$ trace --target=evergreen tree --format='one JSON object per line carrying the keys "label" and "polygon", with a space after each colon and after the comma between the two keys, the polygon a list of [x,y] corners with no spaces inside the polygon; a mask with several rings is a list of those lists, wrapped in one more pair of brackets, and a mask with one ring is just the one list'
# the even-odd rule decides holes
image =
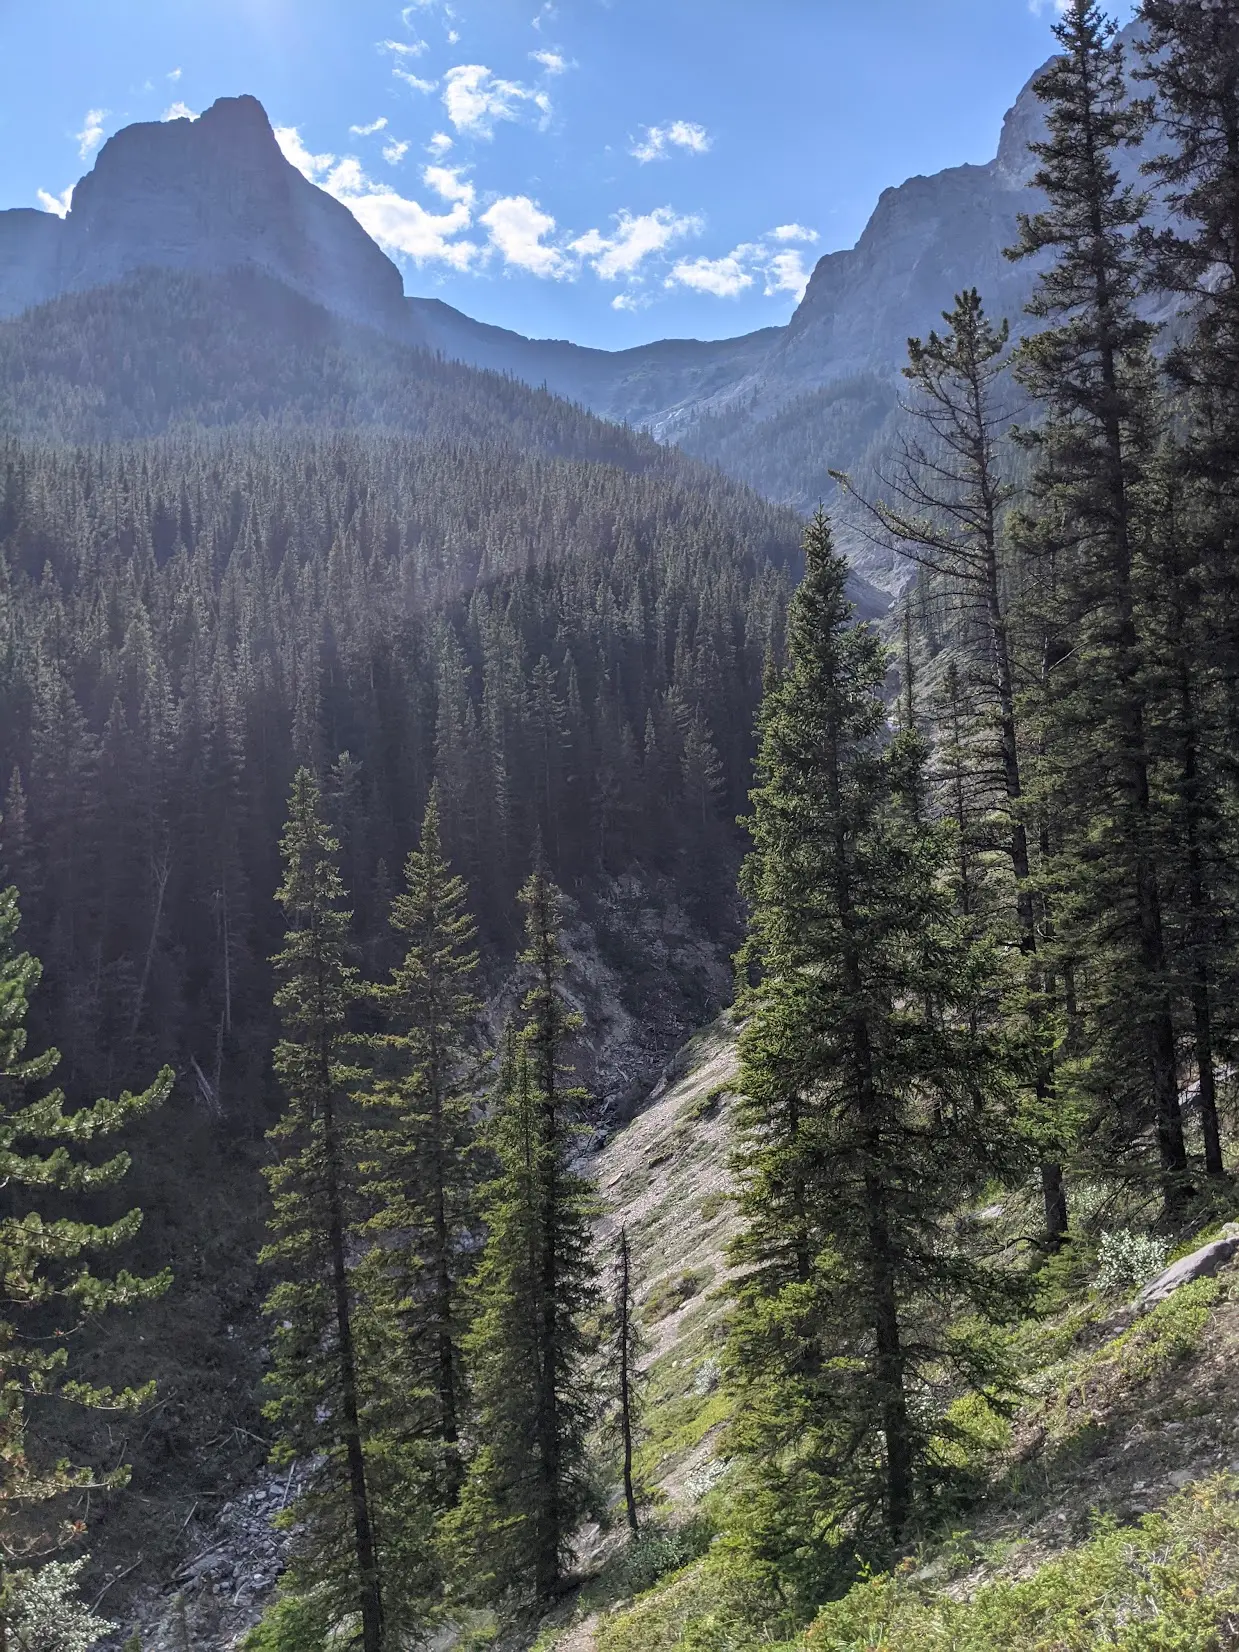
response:
{"label": "evergreen tree", "polygon": [[[29,998],[41,978],[40,962],[14,945],[20,916],[15,889],[0,890],[0,1176],[7,1191],[0,1233],[0,1551],[6,1559],[45,1557],[83,1530],[72,1514],[73,1493],[126,1484],[128,1468],[102,1473],[62,1461],[44,1461],[30,1440],[31,1411],[55,1398],[102,1411],[131,1411],[150,1398],[151,1388],[115,1391],[78,1380],[69,1369],[70,1340],[87,1321],[110,1307],[132,1306],[159,1296],[170,1284],[167,1273],[143,1280],[123,1270],[110,1277],[91,1272],[91,1256],[120,1247],[136,1235],[143,1217],[137,1208],[107,1224],[81,1219],[79,1202],[117,1186],[131,1167],[124,1151],[97,1163],[77,1151],[143,1117],[167,1099],[174,1075],[165,1068],[148,1089],[68,1112],[61,1088],[43,1089],[60,1062],[57,1050],[27,1055]],[[0,1579],[0,1613],[19,1610],[37,1584],[25,1579],[11,1601],[7,1579]]]}
{"label": "evergreen tree", "polygon": [[465,1403],[461,1345],[465,1327],[463,1277],[474,1227],[471,1098],[462,1086],[469,1037],[480,1008],[472,987],[478,959],[464,880],[453,875],[442,850],[438,796],[434,786],[423,819],[420,846],[407,857],[405,889],[392,904],[391,922],[407,947],[388,984],[375,990],[385,1031],[368,1039],[377,1075],[369,1098],[384,1114],[366,1142],[369,1199],[375,1210],[368,1228],[380,1240],[370,1262],[375,1290],[390,1299],[390,1318],[401,1331],[387,1346],[391,1382],[405,1435],[426,1440],[441,1465],[425,1495],[440,1510],[454,1502],[463,1478],[461,1432]]}
{"label": "evergreen tree", "polygon": [[572,1534],[587,1504],[586,1438],[593,1411],[587,1365],[592,1343],[585,1320],[598,1298],[589,1230],[595,1198],[591,1184],[572,1168],[585,1092],[568,1085],[564,1049],[580,1019],[567,1006],[562,987],[561,897],[539,864],[520,892],[526,921],[524,1025],[507,1036],[490,1135],[499,1171],[482,1198],[488,1237],[474,1285],[476,1317],[467,1341],[474,1384],[479,1448],[456,1520],[447,1522],[447,1538],[463,1545],[490,1598],[546,1602],[561,1589]]}
{"label": "evergreen tree", "polygon": [[953,1215],[1009,1159],[1018,1062],[1000,1027],[999,964],[952,910],[950,830],[916,818],[909,803],[925,751],[913,730],[888,741],[881,695],[887,661],[872,631],[852,624],[843,563],[820,511],[805,536],[806,575],[790,609],[787,672],[765,697],[746,886],[752,912],[745,961],[757,980],[744,994],[737,1166],[743,1227],[733,1257],[742,1268],[727,1363],[739,1404],[731,1439],[753,1482],[745,1526],[757,1553],[804,1600],[814,1598],[831,1541],[879,1526],[898,1543],[931,1481],[935,1434],[947,1430],[933,1384],[943,1368],[966,1388],[991,1394],[1003,1379],[999,1363],[956,1316],[992,1317],[1011,1306],[999,1273],[965,1254],[950,1234]]}
{"label": "evergreen tree", "polygon": [[[955,742],[957,816],[967,770],[990,792],[989,808],[1005,822],[1002,838],[1013,882],[1006,901],[1025,963],[1027,1001],[1046,1054],[1036,1085],[1037,1133],[1052,1137],[1053,1079],[1045,973],[1038,965],[1038,917],[1027,818],[1024,746],[1019,715],[1014,634],[1009,606],[1012,570],[1004,565],[1003,522],[1017,491],[1000,456],[1000,443],[1013,418],[1009,383],[1009,324],[993,324],[976,289],[969,289],[944,313],[945,331],[909,340],[909,361],[903,371],[912,393],[902,405],[910,421],[895,469],[882,479],[882,495],[866,508],[878,531],[963,610],[960,652],[966,657],[969,685],[980,692],[992,727],[988,740],[976,725],[966,745]],[[1046,1239],[1054,1247],[1067,1231],[1067,1207],[1062,1168],[1056,1156],[1046,1156],[1041,1169]],[[952,689],[953,717],[958,715],[961,685],[957,678]],[[963,820],[959,820],[961,848],[968,840]]]}
{"label": "evergreen tree", "polygon": [[361,990],[348,956],[349,916],[337,865],[338,845],[324,824],[319,786],[304,768],[294,778],[282,846],[285,874],[277,896],[289,923],[284,949],[275,960],[280,982],[276,999],[285,1032],[275,1051],[275,1066],[289,1106],[270,1136],[279,1156],[267,1173],[273,1196],[270,1239],[261,1260],[278,1265],[282,1276],[268,1298],[267,1311],[274,1322],[271,1418],[277,1429],[277,1462],[310,1464],[307,1480],[290,1513],[300,1532],[284,1593],[312,1603],[322,1638],[358,1623],[363,1652],[385,1652],[382,1552],[367,1458],[373,1397],[358,1364],[358,1322],[369,1306],[358,1302],[348,1252],[360,1215],[357,1197],[358,1128],[348,1098],[362,1074],[344,1062],[349,1014]]}
{"label": "evergreen tree", "polygon": [[1034,514],[1024,544],[1041,559],[1044,585],[1055,590],[1058,629],[1068,641],[1048,673],[1041,715],[1046,748],[1039,787],[1062,845],[1047,873],[1059,920],[1061,957],[1088,963],[1074,973],[1089,1031],[1074,1076],[1100,1117],[1109,1117],[1111,1152],[1154,1123],[1165,1212],[1174,1219],[1189,1189],[1180,1105],[1160,829],[1151,772],[1155,717],[1141,617],[1156,517],[1151,485],[1158,438],[1155,380],[1150,353],[1153,329],[1136,311],[1141,272],[1133,234],[1144,212],[1144,197],[1118,178],[1117,156],[1143,139],[1150,111],[1129,97],[1123,46],[1095,3],[1073,0],[1054,30],[1062,49],[1033,87],[1046,108],[1049,138],[1032,146],[1041,165],[1033,181],[1049,200],[1045,211],[1022,218],[1015,256],[1052,255],[1028,310],[1046,325],[1020,346],[1016,373],[1045,410],[1029,438],[1037,457]]}
{"label": "evergreen tree", "polygon": [[1217,1046],[1235,1033],[1236,1011],[1232,989],[1236,899],[1235,778],[1232,755],[1239,735],[1239,516],[1234,479],[1239,472],[1239,6],[1228,0],[1150,0],[1141,7],[1143,74],[1154,90],[1163,153],[1145,167],[1162,186],[1175,216],[1171,226],[1142,232],[1150,286],[1173,294],[1185,312],[1166,360],[1184,430],[1171,455],[1173,505],[1165,532],[1158,650],[1172,679],[1176,729],[1174,793],[1184,877],[1184,972],[1187,976],[1207,1172],[1219,1176],[1223,1167],[1217,1115]]}

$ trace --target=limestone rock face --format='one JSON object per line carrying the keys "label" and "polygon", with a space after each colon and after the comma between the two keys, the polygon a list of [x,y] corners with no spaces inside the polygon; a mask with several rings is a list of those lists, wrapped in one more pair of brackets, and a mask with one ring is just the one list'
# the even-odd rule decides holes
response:
{"label": "limestone rock face", "polygon": [[17,313],[52,296],[56,288],[56,274],[64,230],[63,222],[53,214],[32,209],[16,208],[0,211],[0,318]]}
{"label": "limestone rock face", "polygon": [[[0,215],[0,314],[10,314],[60,294],[105,285],[149,266],[209,273],[240,267],[259,268],[339,316],[404,335],[408,322],[400,273],[344,206],[309,182],[283,157],[261,104],[252,97],[221,98],[198,119],[132,125],[115,134],[102,148],[91,172],[76,185],[71,210],[63,222],[38,213]],[[33,232],[28,219],[44,220]]]}

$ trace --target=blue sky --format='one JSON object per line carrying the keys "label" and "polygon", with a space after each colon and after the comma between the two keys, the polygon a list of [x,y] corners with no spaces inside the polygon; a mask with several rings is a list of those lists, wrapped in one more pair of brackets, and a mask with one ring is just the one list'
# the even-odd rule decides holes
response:
{"label": "blue sky", "polygon": [[250,91],[263,101],[291,160],[347,202],[403,268],[407,291],[439,297],[490,323],[615,348],[662,336],[720,337],[787,320],[817,255],[854,244],[882,189],[912,174],[993,157],[1004,110],[1051,48],[1049,0],[660,0],[356,0],[0,0],[0,205],[61,209],[105,136],[126,123],[200,111],[218,96]]}

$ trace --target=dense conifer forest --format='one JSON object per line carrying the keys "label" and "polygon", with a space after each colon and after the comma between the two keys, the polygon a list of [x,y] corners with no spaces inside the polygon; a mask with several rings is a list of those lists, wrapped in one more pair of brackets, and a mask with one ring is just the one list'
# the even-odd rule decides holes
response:
{"label": "dense conifer forest", "polygon": [[[0,326],[0,770],[5,893],[0,903],[0,1143],[6,1166],[0,1613],[23,1645],[67,1652],[103,1632],[77,1600],[78,1561],[157,1576],[175,1550],[168,1509],[230,1490],[273,1454],[292,1551],[247,1652],[401,1652],[446,1631],[461,1645],[528,1645],[579,1582],[580,1530],[599,1521],[653,1591],[594,1624],[598,1652],[871,1645],[1222,1647],[1222,1588],[1162,1565],[1143,1587],[1179,1638],[1130,1639],[1127,1598],[1084,1578],[1070,1637],[1013,1597],[935,1643],[902,1589],[910,1556],[968,1510],[1026,1392],[1021,1365],[1041,1324],[1088,1291],[1103,1220],[1156,1257],[1234,1214],[1239,990],[1239,3],[1144,0],[1135,68],[1098,5],[1071,0],[1037,91],[1049,123],[1012,259],[1037,259],[1038,282],[1021,341],[972,289],[909,352],[899,414],[867,383],[822,400],[823,476],[839,399],[886,432],[874,466],[836,472],[854,522],[916,570],[898,612],[882,625],[819,510],[806,526],[687,458],[536,392],[367,337],[251,278],[140,277]],[[583,1028],[568,934],[623,880],[735,957],[738,1073],[729,1137],[735,1229],[716,1359],[720,1479],[695,1520],[669,1531],[640,1471],[646,1373],[626,1228],[602,1248],[589,1152],[608,1119],[578,1071]],[[1147,191],[1121,182],[1119,159],[1154,135]],[[1028,1214],[1014,1238],[988,1237],[1003,1200]]]}

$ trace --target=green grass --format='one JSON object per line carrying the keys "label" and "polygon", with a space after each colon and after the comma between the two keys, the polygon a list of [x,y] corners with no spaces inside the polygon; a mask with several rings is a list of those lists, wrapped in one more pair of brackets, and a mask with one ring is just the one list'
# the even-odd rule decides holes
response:
{"label": "green grass", "polygon": [[962,1601],[919,1587],[906,1570],[866,1580],[824,1610],[796,1645],[817,1652],[1004,1652],[1087,1652],[1104,1647],[1126,1652],[1225,1652],[1239,1644],[1239,1481],[1223,1475],[1175,1498],[1163,1513],[1146,1516],[1136,1527],[1101,1526],[1091,1540],[1047,1563],[1026,1580],[996,1580]]}
{"label": "green grass", "polygon": [[640,1310],[643,1321],[648,1325],[652,1325],[678,1311],[703,1290],[713,1279],[714,1269],[688,1269],[665,1277],[655,1282],[641,1304]]}
{"label": "green grass", "polygon": [[605,1618],[596,1637],[596,1652],[749,1652],[781,1646],[784,1652],[1092,1652],[1103,1647],[1123,1652],[1232,1652],[1239,1643],[1239,1480],[1223,1475],[1177,1496],[1163,1511],[1126,1528],[1100,1523],[1090,1539],[1041,1566],[1029,1578],[991,1581],[963,1600],[944,1593],[908,1563],[895,1572],[867,1577],[822,1610],[806,1631],[782,1639],[777,1607],[753,1611],[761,1596],[713,1552],[624,1609]]}

